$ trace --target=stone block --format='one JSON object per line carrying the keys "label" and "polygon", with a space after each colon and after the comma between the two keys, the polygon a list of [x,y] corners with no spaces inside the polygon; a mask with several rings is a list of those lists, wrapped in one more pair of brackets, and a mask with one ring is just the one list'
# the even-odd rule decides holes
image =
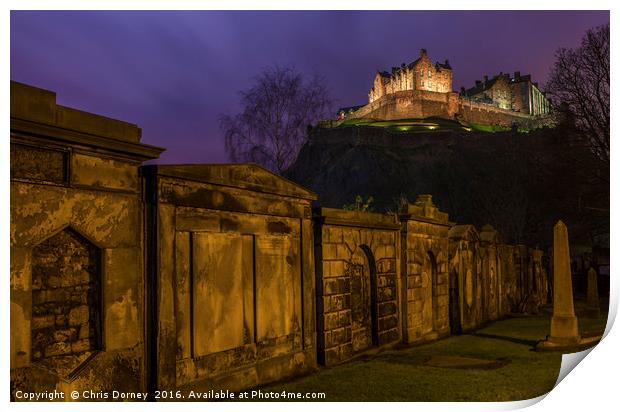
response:
{"label": "stone block", "polygon": [[380,332],[379,335],[379,344],[381,345],[398,341],[399,339],[398,329],[391,329],[384,332]]}
{"label": "stone block", "polygon": [[332,343],[335,345],[339,345],[344,343],[347,342],[347,333],[346,328],[340,328],[332,331],[331,340],[332,338]]}
{"label": "stone block", "polygon": [[335,294],[340,293],[339,286],[338,288],[339,283],[339,279],[335,278],[329,278],[323,280],[323,295],[326,296]]}
{"label": "stone block", "polygon": [[331,301],[330,305],[331,311],[339,311],[348,308],[346,304],[346,296],[341,294],[342,295],[335,295],[331,296]]}
{"label": "stone block", "polygon": [[55,322],[56,326],[65,326],[67,323],[67,317],[63,314],[59,315],[56,315],[55,318]]}
{"label": "stone block", "polygon": [[90,328],[88,324],[80,325],[78,337],[80,339],[85,339],[90,337]]}
{"label": "stone block", "polygon": [[89,307],[86,305],[82,305],[71,309],[69,313],[69,325],[75,326],[88,323],[89,319]]}
{"label": "stone block", "polygon": [[326,313],[324,316],[324,328],[326,331],[336,329],[341,326],[340,325],[340,317],[339,313],[335,312],[331,312],[333,313]]}
{"label": "stone block", "polygon": [[322,257],[324,261],[332,260],[336,260],[339,259],[338,256],[338,246],[340,245],[333,243],[323,243],[322,246]]}
{"label": "stone block", "polygon": [[393,328],[396,328],[398,323],[398,318],[395,316],[387,316],[379,319],[379,330],[382,331],[386,331]]}
{"label": "stone block", "polygon": [[332,339],[332,331],[330,330],[324,332],[324,336],[325,348],[332,348],[334,345]]}
{"label": "stone block", "polygon": [[348,359],[352,357],[353,353],[353,346],[351,342],[347,342],[349,343],[346,343],[340,347],[340,356],[342,360]]}
{"label": "stone block", "polygon": [[61,343],[62,342],[71,341],[75,340],[75,339],[77,335],[77,330],[74,328],[70,328],[72,329],[58,330],[54,331],[53,336],[54,341]]}
{"label": "stone block", "polygon": [[388,258],[380,260],[377,264],[377,272],[382,274],[387,273],[391,273],[395,272],[395,262],[396,262],[394,258]]}
{"label": "stone block", "polygon": [[337,259],[346,260],[350,260],[352,254],[348,247],[344,244],[337,244],[336,247],[336,257]]}
{"label": "stone block", "polygon": [[393,314],[397,312],[396,308],[396,304],[393,302],[384,302],[378,304],[378,316],[383,316]]}
{"label": "stone block", "polygon": [[329,267],[330,276],[333,277],[341,277],[345,275],[345,266],[343,261],[330,261],[329,264],[330,269]]}
{"label": "stone block", "polygon": [[91,344],[89,339],[82,339],[75,342],[71,343],[71,351],[74,353],[78,353],[87,351],[91,349]]}
{"label": "stone block", "polygon": [[329,365],[333,365],[339,363],[341,360],[340,353],[340,349],[337,347],[325,350],[325,364],[329,366]]}
{"label": "stone block", "polygon": [[322,304],[323,313],[326,313],[335,311],[332,307],[331,300],[331,296],[324,296],[319,300],[323,303]]}
{"label": "stone block", "polygon": [[336,227],[328,227],[328,241],[334,243],[343,243],[344,241],[342,228]]}
{"label": "stone block", "polygon": [[49,357],[65,355],[71,354],[72,350],[71,349],[71,343],[67,342],[59,342],[47,346],[45,349],[45,357]]}
{"label": "stone block", "polygon": [[378,291],[377,296],[378,302],[383,302],[390,301],[394,299],[395,299],[395,290],[391,287],[381,287],[383,288],[378,288]]}
{"label": "stone block", "polygon": [[36,316],[32,318],[32,329],[38,329],[52,327],[55,325],[55,315],[48,315],[44,316]]}
{"label": "stone block", "polygon": [[344,327],[350,326],[351,324],[352,318],[351,311],[349,310],[345,310],[340,312],[339,313],[339,326]]}

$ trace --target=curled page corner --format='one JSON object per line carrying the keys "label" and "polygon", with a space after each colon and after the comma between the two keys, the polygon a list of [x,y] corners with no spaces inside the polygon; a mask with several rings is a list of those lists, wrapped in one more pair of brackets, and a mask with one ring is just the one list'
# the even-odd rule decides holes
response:
{"label": "curled page corner", "polygon": [[554,388],[582,361],[596,346],[596,345],[583,351],[567,354],[562,354],[562,359],[561,366],[558,378],[554,386]]}
{"label": "curled page corner", "polygon": [[[609,305],[608,312],[608,316],[605,330],[603,334],[602,341],[606,337],[613,326],[616,316],[618,308],[618,299],[616,299],[617,295],[614,291],[610,291]],[[612,296],[614,297],[612,300]]]}

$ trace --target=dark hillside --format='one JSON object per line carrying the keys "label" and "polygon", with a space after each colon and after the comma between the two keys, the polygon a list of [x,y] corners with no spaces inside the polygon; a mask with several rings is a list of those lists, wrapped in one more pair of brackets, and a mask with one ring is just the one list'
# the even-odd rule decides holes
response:
{"label": "dark hillside", "polygon": [[378,211],[397,211],[399,203],[406,199],[413,200],[418,194],[429,193],[441,210],[448,212],[451,220],[460,223],[472,223],[479,227],[489,222],[501,231],[508,242],[547,246],[550,242],[553,224],[560,218],[568,224],[573,242],[591,245],[609,236],[609,186],[605,179],[595,178],[598,165],[587,149],[571,143],[564,129],[540,129],[526,134],[515,131],[496,133],[449,131],[421,133],[394,133],[382,128],[359,126],[316,130],[301,151],[296,162],[286,173],[287,177],[317,192],[322,206],[337,207],[352,203],[357,195],[375,197],[374,208]]}

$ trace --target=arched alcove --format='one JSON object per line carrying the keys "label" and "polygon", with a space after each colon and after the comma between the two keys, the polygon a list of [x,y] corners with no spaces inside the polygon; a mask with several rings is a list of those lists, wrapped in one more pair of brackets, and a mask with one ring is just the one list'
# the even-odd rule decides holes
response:
{"label": "arched alcove", "polygon": [[347,269],[351,284],[351,314],[352,318],[351,327],[353,352],[360,352],[378,344],[378,331],[377,284],[377,276],[375,260],[371,250],[368,246],[362,245],[355,252],[352,260]]}
{"label": "arched alcove", "polygon": [[438,290],[437,283],[438,279],[437,264],[435,255],[430,249],[427,253],[430,264],[430,276],[431,288],[432,310],[432,328],[434,331],[438,330],[437,324],[438,316]]}
{"label": "arched alcove", "polygon": [[31,360],[65,378],[101,347],[101,250],[73,229],[67,228],[34,246],[32,253],[32,311],[31,334]]}
{"label": "arched alcove", "polygon": [[370,283],[370,292],[371,314],[372,340],[373,347],[379,344],[378,327],[378,300],[377,296],[378,292],[378,284],[376,262],[371,249],[366,245],[361,245],[360,247],[366,257],[368,264]]}
{"label": "arched alcove", "polygon": [[452,334],[459,334],[462,332],[461,311],[459,293],[459,278],[458,274],[456,270],[452,270],[450,273],[449,288],[449,313],[450,329]]}

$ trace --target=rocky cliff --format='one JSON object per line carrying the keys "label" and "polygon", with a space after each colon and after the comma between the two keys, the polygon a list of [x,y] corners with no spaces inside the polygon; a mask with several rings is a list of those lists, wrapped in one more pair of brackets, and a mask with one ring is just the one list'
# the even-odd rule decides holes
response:
{"label": "rocky cliff", "polygon": [[564,129],[541,129],[527,133],[512,132],[492,133],[455,131],[403,133],[395,133],[383,128],[358,126],[353,128],[316,129],[285,176],[317,192],[320,206],[339,207],[354,202],[356,196],[373,196],[375,211],[397,211],[402,202],[423,193],[431,194],[435,203],[456,222],[471,222],[480,227],[488,222],[500,230],[508,242],[549,245],[553,224],[560,218],[569,224],[572,239],[585,243],[593,243],[601,233],[609,233],[609,186],[595,177],[597,164],[587,149],[570,138]]}

